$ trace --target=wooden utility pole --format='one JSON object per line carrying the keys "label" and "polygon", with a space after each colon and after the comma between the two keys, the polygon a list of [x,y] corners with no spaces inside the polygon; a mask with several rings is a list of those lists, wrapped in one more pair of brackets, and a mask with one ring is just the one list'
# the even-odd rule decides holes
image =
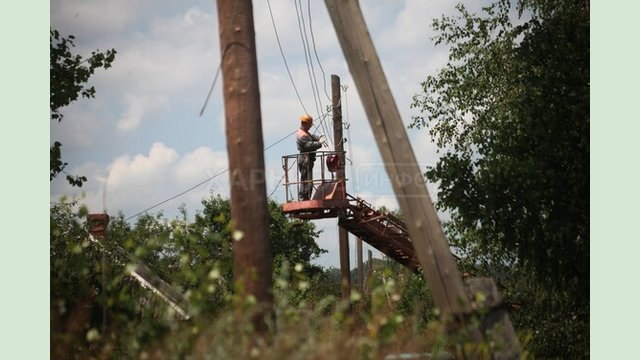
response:
{"label": "wooden utility pole", "polygon": [[[325,0],[326,4],[340,43],[374,134],[401,209],[405,218],[410,237],[435,303],[444,316],[451,316],[461,319],[472,313],[471,303],[462,279],[443,233],[439,220],[426,188],[424,179],[419,168],[403,123],[369,33],[357,0]],[[480,340],[476,330],[471,333],[476,341]]]}
{"label": "wooden utility pole", "polygon": [[423,176],[418,166],[399,112],[393,97],[357,1],[325,0],[351,73],[353,77],[375,137],[407,225],[413,245],[436,304],[441,311],[450,314],[459,314],[471,312],[465,291],[464,284],[456,266],[435,211],[426,189]]}
{"label": "wooden utility pole", "polygon": [[356,243],[356,251],[357,265],[357,269],[358,287],[360,291],[364,291],[364,287],[363,254],[363,245],[362,240],[361,238],[357,238]]}
{"label": "wooden utility pole", "polygon": [[[271,273],[271,253],[268,235],[268,224],[260,101],[252,4],[251,0],[217,0],[222,75],[225,110],[226,136],[230,175],[231,216],[233,223],[233,241],[234,279],[244,297],[253,296],[264,311],[271,312],[273,300],[270,291],[272,283]],[[263,314],[257,314],[254,319],[259,330],[266,330]]]}
{"label": "wooden utility pole", "polygon": [[[333,126],[335,150],[338,154],[340,161],[340,165],[336,173],[337,180],[342,182],[342,186],[346,189],[345,178],[345,164],[341,105],[341,95],[340,78],[336,75],[332,73],[331,80],[333,115]],[[340,259],[341,281],[341,291],[342,299],[349,299],[351,290],[350,271],[348,232],[339,226],[339,245]]]}
{"label": "wooden utility pole", "polygon": [[[105,213],[99,213],[95,214],[87,214],[87,222],[89,226],[89,232],[105,246],[107,241],[107,230],[110,217]],[[107,280],[106,275],[106,251],[101,251],[101,292],[106,293]],[[103,305],[102,312],[102,323],[101,330],[102,334],[106,334],[107,316],[107,307]]]}
{"label": "wooden utility pole", "polygon": [[368,249],[368,256],[367,267],[366,272],[367,272],[365,284],[363,288],[365,292],[369,293],[370,289],[371,279],[373,272],[372,251]]}

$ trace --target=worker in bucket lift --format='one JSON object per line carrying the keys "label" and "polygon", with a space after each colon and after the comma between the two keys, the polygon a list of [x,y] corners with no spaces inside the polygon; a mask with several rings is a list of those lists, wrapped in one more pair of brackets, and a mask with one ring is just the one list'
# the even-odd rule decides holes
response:
{"label": "worker in bucket lift", "polygon": [[310,134],[309,131],[313,124],[313,119],[309,114],[304,114],[299,117],[301,124],[296,134],[296,140],[297,148],[300,153],[298,156],[298,166],[300,177],[301,185],[299,188],[299,201],[310,200],[312,189],[312,185],[311,181],[313,178],[312,173],[314,164],[316,157],[315,151],[323,146],[323,139],[324,135],[319,136]]}

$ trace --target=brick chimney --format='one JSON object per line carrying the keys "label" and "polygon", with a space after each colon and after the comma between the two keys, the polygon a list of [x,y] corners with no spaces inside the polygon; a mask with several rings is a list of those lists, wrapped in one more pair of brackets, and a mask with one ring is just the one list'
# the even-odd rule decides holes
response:
{"label": "brick chimney", "polygon": [[101,241],[106,240],[107,230],[107,226],[109,222],[109,218],[108,214],[104,213],[100,213],[96,214],[88,214],[87,219],[89,226],[89,233]]}

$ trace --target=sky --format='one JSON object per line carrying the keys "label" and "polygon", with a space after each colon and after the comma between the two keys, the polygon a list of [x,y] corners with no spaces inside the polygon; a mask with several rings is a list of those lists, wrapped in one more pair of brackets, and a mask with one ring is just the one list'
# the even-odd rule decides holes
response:
{"label": "sky", "polygon": [[[49,306],[41,303],[48,298],[48,241],[46,217],[49,210],[43,206],[46,176],[38,170],[46,167],[44,136],[64,142],[63,153],[71,171],[86,174],[90,180],[82,190],[92,211],[103,211],[102,186],[110,169],[105,205],[110,214],[121,211],[128,216],[177,194],[198,183],[226,165],[220,84],[216,87],[203,117],[197,117],[213,79],[219,60],[215,1],[164,0],[161,7],[151,0],[123,1],[51,1],[45,6],[31,2],[13,2],[5,6],[1,23],[6,56],[2,58],[0,91],[3,99],[3,185],[5,245],[10,251],[2,251],[3,283],[21,296],[5,297],[5,308],[26,310],[8,312],[4,324],[15,335],[0,351],[14,356],[36,351],[38,355],[47,355],[47,346],[31,346],[36,338],[46,344]],[[595,1],[591,3],[591,204],[592,255],[591,260],[592,351],[595,359],[635,353],[637,317],[627,310],[635,307],[639,294],[637,287],[619,285],[634,282],[637,271],[637,205],[640,196],[637,165],[637,85],[640,80],[636,25],[639,5],[633,2]],[[453,11],[455,1],[360,0],[364,15],[403,119],[409,122],[411,96],[419,90],[419,82],[446,62],[446,49],[431,47],[430,19]],[[49,24],[65,34],[77,35],[76,48],[83,56],[96,49],[117,49],[119,53],[112,69],[97,72],[91,81],[98,91],[95,99],[79,101],[64,109],[65,120],[43,133],[33,120],[46,118],[48,77],[46,33]],[[301,110],[283,67],[265,2],[254,1],[265,146],[288,134]],[[349,87],[347,94],[355,166],[380,159],[322,0],[311,4],[317,49],[325,72],[338,74]],[[294,78],[306,103],[313,104],[292,2],[272,0],[275,19]],[[225,181],[211,183],[160,207],[169,216],[184,202],[191,213],[199,210],[199,199],[214,191],[225,191]],[[436,156],[425,131],[408,131],[418,160],[427,163]],[[338,266],[335,224],[318,224],[326,229],[318,244],[331,252],[319,262]],[[359,185],[358,192],[376,205],[395,205],[394,197],[377,187],[372,190]],[[277,173],[279,155],[294,152],[294,145],[284,142],[266,152],[267,164]],[[48,184],[50,201],[74,193],[59,179]],[[23,269],[28,255],[29,271],[16,277],[16,269]],[[266,190],[270,192],[276,184],[271,178]],[[275,192],[275,198],[282,200],[282,193]]]}
{"label": "sky", "polygon": [[[220,60],[216,2],[212,1],[163,1],[161,6],[151,0],[125,1],[52,0],[50,4],[50,25],[64,36],[72,34],[76,37],[74,52],[86,56],[96,50],[116,49],[117,54],[111,69],[98,69],[88,83],[96,88],[95,99],[81,99],[62,109],[64,121],[50,123],[50,142],[60,141],[68,173],[85,175],[89,180],[81,189],[72,188],[61,175],[50,183],[50,200],[79,199],[93,212],[123,213],[127,218],[185,191],[227,169],[227,160],[221,78],[216,83],[201,117],[200,113],[213,83]],[[266,1],[254,1],[254,13],[264,146],[269,148],[264,152],[267,177],[266,191],[277,202],[284,202],[284,189],[278,183],[282,176],[281,156],[296,153],[295,138],[291,136],[278,143],[299,126],[298,116],[306,110],[316,118],[330,103],[330,75],[339,75],[343,88],[343,119],[350,127],[345,132],[347,157],[352,161],[347,165],[348,193],[364,199],[375,206],[398,207],[371,130],[324,4],[320,1],[300,1],[302,18],[298,17],[294,1],[270,0],[273,22]],[[446,64],[448,53],[445,47],[434,47],[431,39],[435,34],[430,26],[433,18],[454,13],[455,2],[411,0],[402,1],[372,0],[361,2],[361,7],[403,121],[407,124],[418,111],[410,108],[413,96],[421,91],[420,82]],[[202,209],[201,200],[213,194],[229,195],[228,172],[150,211],[172,218],[183,203],[191,216]],[[315,262],[324,266],[339,267],[337,219],[315,221],[323,231],[318,240],[319,246],[329,251]],[[421,170],[436,160],[437,153],[425,130],[407,130]],[[310,46],[312,67],[307,65],[298,19],[302,20]],[[295,88],[290,79],[278,45],[274,23]],[[350,235],[351,263],[355,264],[354,237]],[[436,187],[429,183],[430,196],[435,199]],[[477,9],[482,3],[470,2],[469,9]],[[313,86],[309,74],[311,69],[317,85]],[[314,96],[314,89],[318,91],[318,101]]]}

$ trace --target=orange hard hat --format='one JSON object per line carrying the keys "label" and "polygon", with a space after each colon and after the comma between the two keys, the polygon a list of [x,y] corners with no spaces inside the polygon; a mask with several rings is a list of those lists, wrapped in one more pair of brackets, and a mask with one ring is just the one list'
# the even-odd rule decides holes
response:
{"label": "orange hard hat", "polygon": [[313,118],[308,114],[304,114],[299,117],[299,118],[301,122],[306,123],[311,123],[313,122]]}

